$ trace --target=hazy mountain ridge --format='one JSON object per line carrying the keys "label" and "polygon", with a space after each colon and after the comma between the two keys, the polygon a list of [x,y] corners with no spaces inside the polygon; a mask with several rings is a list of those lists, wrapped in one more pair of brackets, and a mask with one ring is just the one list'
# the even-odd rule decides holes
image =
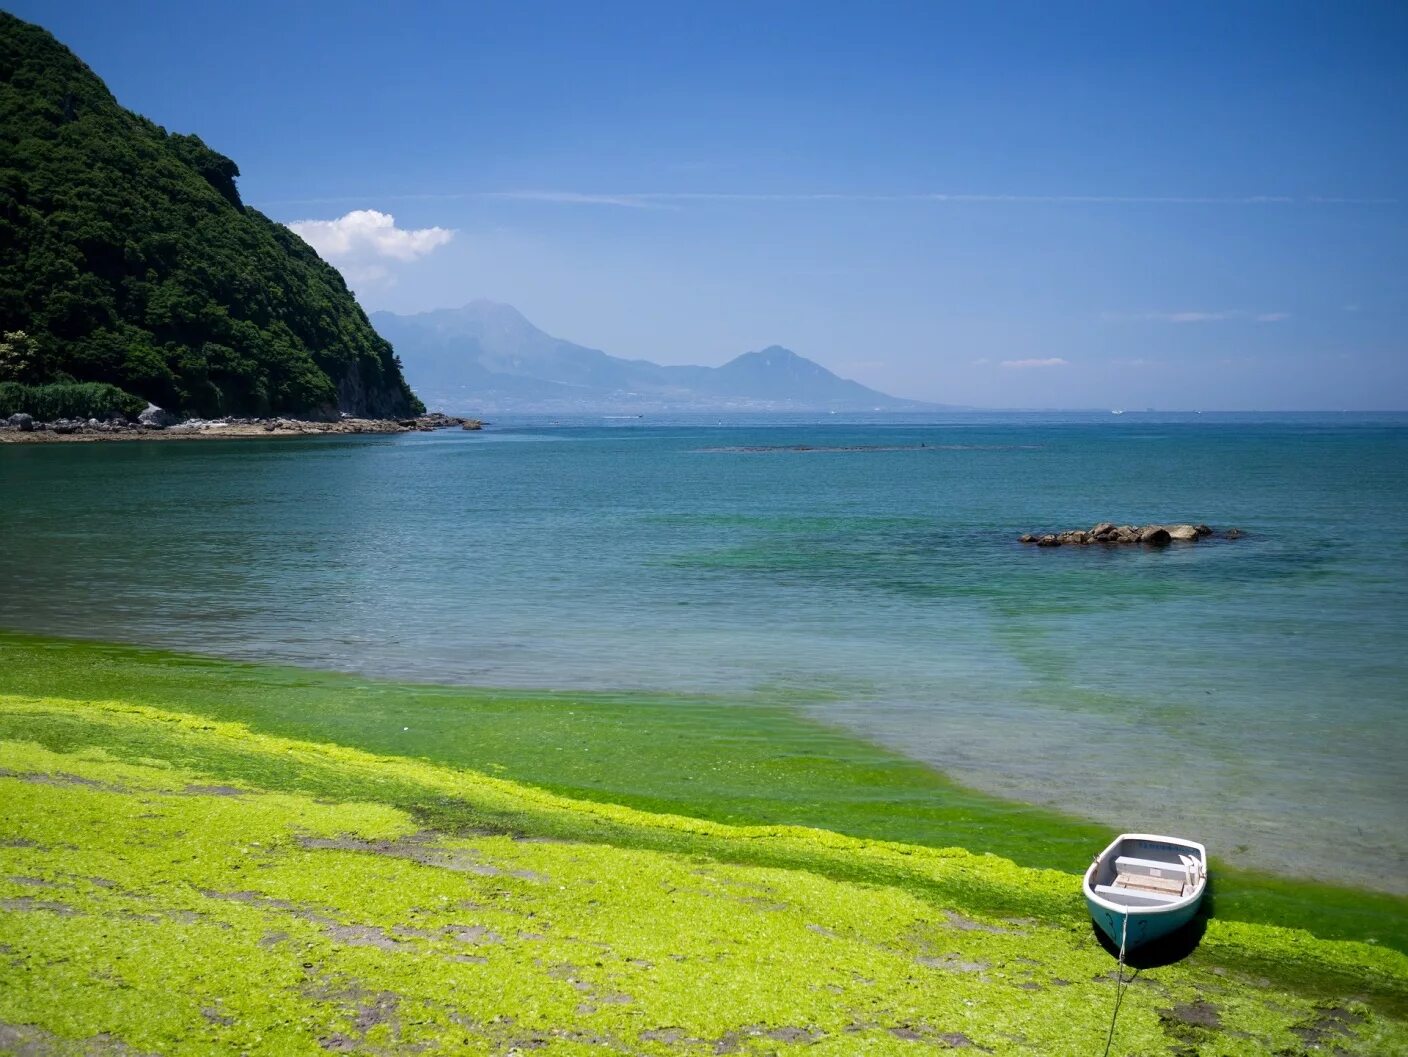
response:
{"label": "hazy mountain ridge", "polygon": [[650,361],[625,359],[549,335],[532,324],[512,306],[479,299],[457,309],[444,309],[412,315],[378,312],[371,315],[373,326],[396,347],[409,381],[429,404],[449,411],[524,412],[711,410],[923,410],[937,405],[898,399],[837,375],[818,364],[778,345],[743,354],[719,367],[662,365]]}

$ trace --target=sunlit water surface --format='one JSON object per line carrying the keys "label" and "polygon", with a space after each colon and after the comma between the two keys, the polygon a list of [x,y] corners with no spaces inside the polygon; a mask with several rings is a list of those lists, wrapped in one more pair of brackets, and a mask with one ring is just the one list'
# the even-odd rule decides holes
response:
{"label": "sunlit water surface", "polygon": [[[1402,822],[1408,771],[1408,417],[968,415],[849,423],[754,419],[502,424],[484,432],[297,440],[0,446],[0,625],[410,678],[491,686],[684,690],[782,699],[932,764],[972,785],[1123,827],[1197,835],[1232,861],[1396,891],[1408,889],[1408,834]],[[1021,531],[1083,526],[1099,521],[1195,520],[1247,530],[1247,539],[1167,548],[1026,548],[1014,541]]]}

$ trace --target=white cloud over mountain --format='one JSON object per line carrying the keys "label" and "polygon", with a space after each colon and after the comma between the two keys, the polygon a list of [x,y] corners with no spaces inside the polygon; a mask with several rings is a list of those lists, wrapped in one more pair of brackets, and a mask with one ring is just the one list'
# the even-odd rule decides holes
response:
{"label": "white cloud over mountain", "polygon": [[406,263],[426,255],[451,241],[455,231],[440,227],[405,229],[397,226],[393,215],[373,210],[353,210],[334,220],[301,220],[286,225],[307,242],[326,260],[338,268],[350,282],[380,282],[392,279],[389,263]]}

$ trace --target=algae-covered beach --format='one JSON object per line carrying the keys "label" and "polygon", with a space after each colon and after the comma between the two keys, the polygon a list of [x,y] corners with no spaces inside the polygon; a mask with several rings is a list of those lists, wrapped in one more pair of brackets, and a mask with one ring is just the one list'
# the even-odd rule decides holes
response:
{"label": "algae-covered beach", "polygon": [[[779,710],[720,722],[707,701],[629,702],[595,695],[538,697],[373,682],[116,646],[9,635],[0,640],[0,901],[0,1043],[16,1052],[305,1053],[335,1052],[602,1053],[914,1053],[949,1047],[999,1053],[1088,1053],[1102,1045],[1115,992],[1114,958],[1094,938],[1072,871],[1099,831],[1081,823],[967,792],[925,770]],[[1150,950],[1121,1006],[1118,1053],[1390,1053],[1408,1050],[1408,971],[1401,900],[1283,884],[1262,890],[1255,878],[1229,873],[1195,949]],[[732,799],[718,797],[708,772],[731,768]],[[668,720],[692,713],[687,738]],[[676,790],[698,779],[696,800]],[[1005,853],[975,855],[962,842]],[[515,738],[501,736],[510,709]],[[618,719],[629,704],[632,735]]]}

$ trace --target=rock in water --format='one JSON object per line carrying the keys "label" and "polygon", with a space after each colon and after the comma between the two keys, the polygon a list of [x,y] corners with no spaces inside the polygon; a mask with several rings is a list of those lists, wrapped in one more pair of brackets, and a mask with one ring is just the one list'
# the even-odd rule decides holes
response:
{"label": "rock in water", "polygon": [[[1026,533],[1019,537],[1019,542],[1046,547],[1067,545],[1112,544],[1142,543],[1153,546],[1165,546],[1175,541],[1193,542],[1213,534],[1213,530],[1205,524],[1182,523],[1170,525],[1151,524],[1142,526],[1122,525],[1118,526],[1110,522],[1102,522],[1095,525],[1088,531],[1077,529],[1041,534]],[[1245,534],[1240,530],[1232,527],[1223,535],[1228,540],[1238,539]]]}

